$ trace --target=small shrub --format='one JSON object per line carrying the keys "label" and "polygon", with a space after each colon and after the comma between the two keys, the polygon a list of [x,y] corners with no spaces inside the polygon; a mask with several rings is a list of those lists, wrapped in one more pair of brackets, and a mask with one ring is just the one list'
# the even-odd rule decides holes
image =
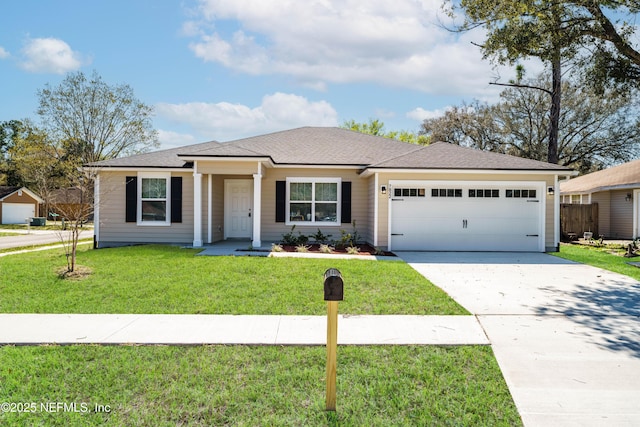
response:
{"label": "small shrub", "polygon": [[356,222],[355,219],[352,223],[353,228],[352,232],[347,232],[343,230],[340,230],[341,235],[340,240],[336,243],[341,247],[352,247],[358,244],[360,237],[358,232],[356,228]]}
{"label": "small shrub", "polygon": [[335,249],[331,246],[327,244],[321,244],[319,248],[319,251],[322,253],[332,253],[334,250]]}
{"label": "small shrub", "polygon": [[310,235],[309,237],[313,238],[315,242],[320,243],[328,242],[331,237],[331,235],[325,235],[318,227],[318,231],[314,234]]}
{"label": "small shrub", "polygon": [[295,250],[297,251],[295,252],[305,253],[309,251],[309,246],[303,245],[305,244],[301,244],[297,246],[296,246]]}
{"label": "small shrub", "polygon": [[303,245],[307,243],[309,239],[308,237],[299,232],[297,236],[294,233],[296,225],[293,225],[290,231],[282,236],[282,244],[292,246]]}
{"label": "small shrub", "polygon": [[360,250],[358,247],[354,246],[350,246],[346,248],[347,253],[352,255],[356,255],[359,254]]}
{"label": "small shrub", "polygon": [[272,252],[284,252],[284,249],[282,245],[273,243],[275,244],[272,244],[271,249]]}

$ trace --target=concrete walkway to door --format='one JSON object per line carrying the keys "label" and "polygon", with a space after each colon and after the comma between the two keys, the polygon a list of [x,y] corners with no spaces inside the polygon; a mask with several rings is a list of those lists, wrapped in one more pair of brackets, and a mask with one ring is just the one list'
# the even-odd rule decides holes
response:
{"label": "concrete walkway to door", "polygon": [[460,253],[400,252],[401,258],[477,316],[488,337],[525,426],[640,426],[640,283],[628,277],[540,253]]}

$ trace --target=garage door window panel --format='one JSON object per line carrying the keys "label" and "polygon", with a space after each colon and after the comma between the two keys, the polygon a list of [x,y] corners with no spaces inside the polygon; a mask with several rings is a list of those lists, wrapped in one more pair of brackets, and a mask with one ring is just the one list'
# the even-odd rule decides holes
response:
{"label": "garage door window panel", "polygon": [[425,197],[426,192],[425,188],[395,188],[394,191],[394,196],[397,197]]}
{"label": "garage door window panel", "polygon": [[441,189],[432,189],[431,192],[431,197],[453,198],[462,198],[462,196],[463,192],[461,188],[455,189],[445,189],[439,188]]}
{"label": "garage door window panel", "polygon": [[535,198],[537,197],[537,193],[535,189],[507,189],[506,192],[506,197],[509,198]]}
{"label": "garage door window panel", "polygon": [[470,189],[469,188],[468,193],[469,198],[499,198],[500,196],[500,191],[497,189]]}

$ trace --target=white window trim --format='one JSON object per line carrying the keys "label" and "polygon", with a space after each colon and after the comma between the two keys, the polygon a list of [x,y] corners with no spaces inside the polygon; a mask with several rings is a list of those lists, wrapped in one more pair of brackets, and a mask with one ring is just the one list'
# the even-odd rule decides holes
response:
{"label": "white window trim", "polygon": [[[137,183],[137,225],[142,226],[171,226],[171,172],[139,172],[137,178],[138,182]],[[147,178],[165,179],[167,192],[166,195],[166,214],[165,221],[142,221],[142,180]]]}
{"label": "white window trim", "polygon": [[[341,202],[342,198],[341,193],[341,178],[315,177],[286,177],[286,208],[285,212],[286,218],[285,225],[318,226],[322,226],[337,227],[341,226]],[[316,200],[312,201],[312,221],[290,221],[290,207],[291,203],[290,196],[290,183],[335,183],[337,187],[336,214],[336,222],[315,221],[315,217],[314,213]],[[315,199],[315,191],[312,189],[312,194]]]}

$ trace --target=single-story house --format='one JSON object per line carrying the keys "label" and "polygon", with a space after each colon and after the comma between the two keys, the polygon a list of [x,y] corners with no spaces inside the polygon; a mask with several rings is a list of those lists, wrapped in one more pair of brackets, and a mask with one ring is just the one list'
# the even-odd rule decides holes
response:
{"label": "single-story house", "polygon": [[39,216],[39,204],[44,201],[37,195],[25,187],[9,186],[0,186],[0,224],[23,224],[27,222],[26,219]]}
{"label": "single-story house", "polygon": [[632,239],[640,236],[640,159],[582,176],[560,183],[562,203],[585,204],[598,203],[598,229],[600,234],[609,239]]}
{"label": "single-story house", "polygon": [[392,250],[503,251],[557,251],[559,243],[559,179],[575,174],[569,169],[558,165],[442,143],[421,146],[339,128],[306,127],[222,143],[210,142],[94,163],[85,166],[96,170],[94,223],[97,247],[137,243],[181,243],[198,247],[227,239],[246,239],[254,247],[279,240],[295,226],[295,233],[312,234],[319,230],[335,239],[340,237],[340,231],[351,232],[354,224],[363,240],[381,249]]}

